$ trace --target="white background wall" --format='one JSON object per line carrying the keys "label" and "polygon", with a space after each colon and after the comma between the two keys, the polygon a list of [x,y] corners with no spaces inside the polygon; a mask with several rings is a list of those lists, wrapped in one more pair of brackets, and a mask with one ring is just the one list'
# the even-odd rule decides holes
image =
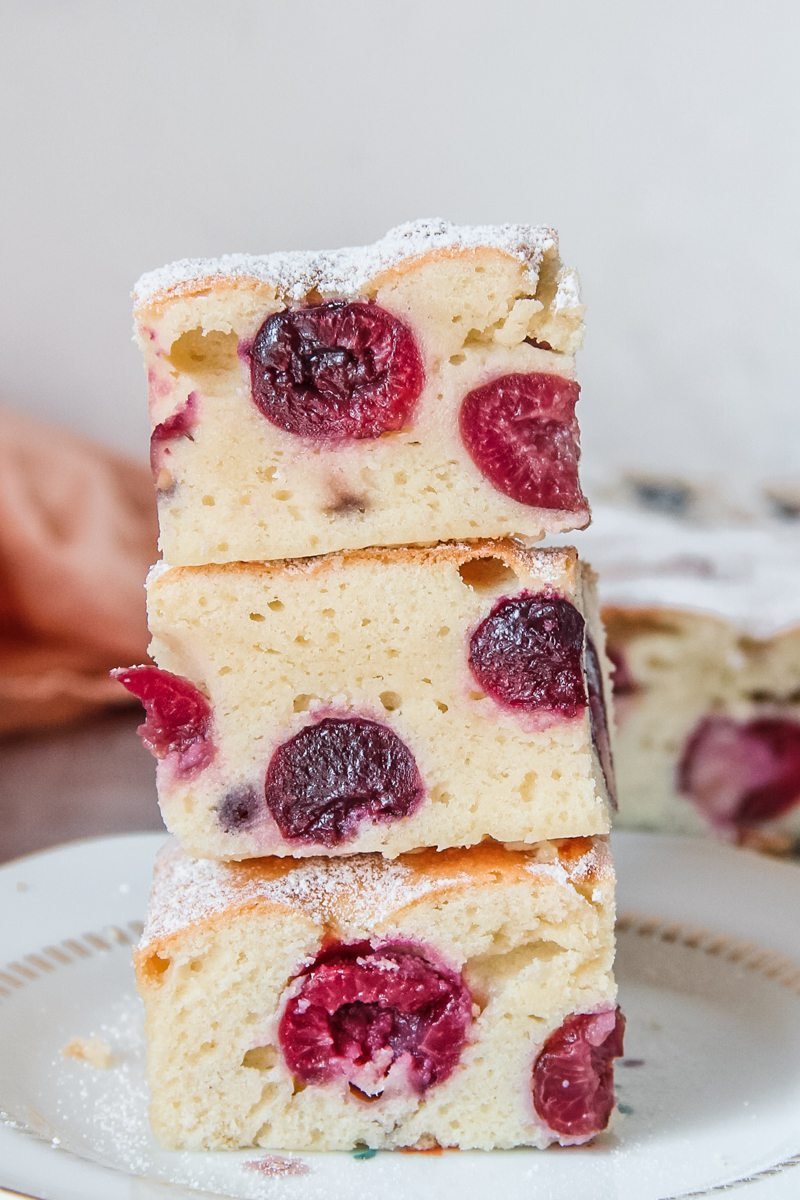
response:
{"label": "white background wall", "polygon": [[741,481],[800,473],[796,340],[800,251],[800,7],[795,0],[550,0],[73,0],[0,0],[0,45],[2,269],[0,273],[0,401],[58,420],[142,456],[146,445],[143,386],[131,341],[128,290],[140,271],[181,256],[366,241],[413,215],[441,215],[463,221],[533,220],[558,224],[566,257],[581,269],[591,322],[582,364],[584,441],[587,463],[720,473],[732,469]]}

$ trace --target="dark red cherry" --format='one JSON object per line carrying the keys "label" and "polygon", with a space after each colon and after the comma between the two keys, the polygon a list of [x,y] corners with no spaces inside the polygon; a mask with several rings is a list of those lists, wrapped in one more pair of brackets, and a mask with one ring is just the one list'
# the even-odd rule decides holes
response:
{"label": "dark red cherry", "polygon": [[228,833],[237,833],[251,828],[258,820],[263,810],[263,802],[254,788],[244,786],[233,789],[225,796],[217,811],[217,818],[222,829]]}
{"label": "dark red cherry", "polygon": [[425,794],[424,784],[411,751],[389,727],[364,718],[328,718],[306,727],[276,749],[269,764],[265,784],[266,803],[284,838],[333,847],[355,836],[362,821],[383,822],[404,818],[417,809]]}
{"label": "dark red cherry", "polygon": [[608,717],[603,677],[598,654],[593,640],[587,636],[585,650],[585,667],[592,737],[602,769],[610,800],[615,808],[617,804],[615,778]]}
{"label": "dark red cherry", "polygon": [[579,392],[578,384],[557,375],[534,373],[506,375],[473,390],[463,400],[460,416],[461,437],[470,456],[483,475],[500,491],[522,504],[556,510],[586,510],[586,503],[578,478],[578,463],[580,455],[579,431],[574,411]]}
{"label": "dark red cherry", "polygon": [[783,815],[800,802],[800,722],[787,718],[767,716],[744,721],[725,716],[709,716],[701,721],[687,741],[678,769],[678,789],[693,801],[711,824],[723,830],[737,827],[758,825]]}
{"label": "dark red cherry", "polygon": [[558,596],[522,592],[517,595],[500,599],[486,618],[477,626],[470,639],[469,664],[475,678],[485,692],[501,704],[528,712],[545,712],[569,718],[585,709],[587,699],[583,672],[584,618],[570,602]]}
{"label": "dark red cherry", "polygon": [[423,946],[407,942],[363,943],[328,947],[300,977],[285,1008],[279,1024],[279,1042],[291,1073],[306,1084],[321,1084],[341,1077],[366,1098],[380,1096],[390,1071],[403,1077],[406,1085],[419,1094],[448,1078],[458,1063],[472,1019],[472,999],[461,975]]}
{"label": "dark red cherry", "polygon": [[146,719],[138,731],[146,747],[159,759],[173,759],[175,767],[182,775],[189,777],[196,774],[210,763],[216,753],[212,735],[212,714],[209,700],[189,680],[152,666],[146,665],[114,670],[112,674],[124,687],[141,701],[145,709]]}
{"label": "dark red cherry", "polygon": [[252,397],[258,408],[273,424],[290,433],[317,441],[332,442],[348,439],[373,439],[408,426],[424,383],[423,363],[413,333],[402,321],[374,303],[333,301],[309,307],[285,310],[268,317],[259,330],[250,351]]}
{"label": "dark red cherry", "polygon": [[193,440],[192,435],[198,419],[197,408],[197,396],[195,392],[191,392],[182,406],[169,417],[155,426],[150,436],[150,464],[154,477],[158,478],[159,471],[166,465],[164,459],[171,454],[169,443],[181,438]]}
{"label": "dark red cherry", "polygon": [[613,1072],[613,1060],[622,1054],[625,1020],[618,1007],[594,1013],[573,1014],[549,1036],[534,1064],[532,1086],[534,1107],[538,1115],[552,1131],[563,1138],[583,1140],[600,1132],[606,1127],[615,1103]]}

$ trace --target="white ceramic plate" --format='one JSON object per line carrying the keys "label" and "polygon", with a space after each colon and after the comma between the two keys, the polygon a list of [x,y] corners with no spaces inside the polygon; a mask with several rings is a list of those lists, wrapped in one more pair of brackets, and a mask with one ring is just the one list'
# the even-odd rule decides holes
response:
{"label": "white ceramic plate", "polygon": [[[77,843],[0,868],[0,1107],[7,1123],[0,1127],[0,1195],[21,1195],[49,1200],[167,1200],[200,1195],[248,1198],[428,1200],[450,1195],[469,1200],[502,1194],[504,1200],[673,1200],[731,1191],[745,1200],[800,1197],[800,869],[744,851],[689,839],[622,833],[615,836],[620,884],[619,979],[628,1022],[627,1055],[617,1070],[619,1109],[613,1130],[591,1147],[541,1152],[285,1156],[272,1162],[260,1152],[201,1154],[163,1152],[151,1141],[146,1124],[141,1015],[133,987],[129,953],[142,917],[158,835],[135,835]],[[75,1036],[102,1036],[113,1048],[113,1066],[103,1071],[61,1056],[62,1045]]]}

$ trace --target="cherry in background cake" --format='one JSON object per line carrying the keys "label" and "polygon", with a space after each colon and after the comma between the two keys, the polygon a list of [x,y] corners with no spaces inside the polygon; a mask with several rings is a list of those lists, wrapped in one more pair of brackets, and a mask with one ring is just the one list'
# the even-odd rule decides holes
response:
{"label": "cherry in background cake", "polygon": [[614,1104],[613,1059],[622,1053],[624,1022],[617,1008],[613,974],[614,872],[604,841],[589,839],[542,844],[523,854],[485,845],[468,851],[424,852],[389,862],[379,856],[295,860],[271,858],[236,865],[190,860],[173,846],[158,861],[144,936],[136,954],[137,983],[145,1004],[152,1126],[164,1146],[193,1150],[258,1146],[294,1150],[418,1147],[492,1148],[583,1144],[607,1126]]}
{"label": "cherry in background cake", "polygon": [[539,549],[506,540],[416,548],[374,549],[286,562],[159,568],[148,583],[149,620],[155,664],[118,672],[119,680],[142,699],[148,714],[141,733],[159,759],[158,788],[164,820],[190,855],[223,859],[377,851],[391,857],[416,848],[464,846],[489,838],[509,844],[607,833],[614,800],[607,706],[608,676],[591,572],[571,550]]}
{"label": "cherry in background cake", "polygon": [[585,543],[600,572],[602,609],[614,672],[617,730],[614,747],[620,802],[619,825],[680,832],[708,832],[776,851],[794,848],[800,839],[800,528],[796,521],[771,519],[762,512],[714,517],[714,499],[677,480],[665,487],[654,481],[638,484],[639,506],[599,505]]}
{"label": "cherry in background cake", "polygon": [[582,309],[575,272],[561,263],[554,231],[526,226],[462,227],[435,220],[400,226],[372,246],[331,252],[245,256],[181,262],[142,277],[135,291],[136,329],[148,373],[152,464],[157,491],[163,556],[172,565],[271,560],[355,548],[514,534],[538,540],[544,533],[582,528],[590,518],[578,477],[579,437],[574,409],[578,396],[574,356],[582,335]]}

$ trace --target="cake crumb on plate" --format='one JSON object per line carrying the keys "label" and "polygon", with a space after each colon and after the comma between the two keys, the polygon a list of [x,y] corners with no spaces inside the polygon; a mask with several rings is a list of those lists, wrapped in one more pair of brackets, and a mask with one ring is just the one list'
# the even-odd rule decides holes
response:
{"label": "cake crumb on plate", "polygon": [[113,1056],[111,1046],[104,1040],[93,1037],[75,1037],[65,1044],[62,1050],[63,1057],[70,1058],[86,1063],[97,1069],[108,1069],[112,1064]]}

